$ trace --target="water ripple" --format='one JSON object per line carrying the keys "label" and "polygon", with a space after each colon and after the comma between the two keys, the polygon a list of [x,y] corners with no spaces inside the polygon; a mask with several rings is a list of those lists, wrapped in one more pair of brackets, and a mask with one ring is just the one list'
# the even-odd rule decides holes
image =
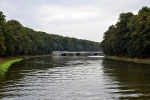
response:
{"label": "water ripple", "polygon": [[[97,58],[93,59],[92,57],[87,58],[81,57],[68,58],[63,57],[65,58],[54,58],[50,60],[45,58],[45,62],[44,60],[40,58],[34,59],[29,60],[29,61],[22,64],[21,63],[22,69],[20,69],[20,65],[17,67],[21,70],[16,71],[21,73],[15,73],[15,69],[17,65],[9,71],[12,76],[12,77],[8,75],[6,80],[5,82],[5,78],[1,83],[0,81],[0,99],[7,100],[17,100],[15,99],[22,100],[55,100],[80,99],[97,100],[102,99],[100,100],[111,99],[127,99],[131,97],[138,98],[136,97],[141,97],[145,96],[146,97],[150,96],[150,94],[148,94],[140,92],[141,91],[138,87],[142,86],[144,91],[146,91],[150,92],[150,90],[148,90],[149,85],[149,81],[147,84],[138,83],[137,79],[136,78],[132,76],[136,80],[132,81],[127,81],[126,77],[123,80],[124,75],[128,72],[127,71],[119,72],[120,67],[117,69],[111,65],[110,64],[108,68],[108,63],[104,64],[102,64],[102,60]],[[31,61],[33,61],[33,64],[31,64]],[[118,76],[116,75],[119,74]]]}

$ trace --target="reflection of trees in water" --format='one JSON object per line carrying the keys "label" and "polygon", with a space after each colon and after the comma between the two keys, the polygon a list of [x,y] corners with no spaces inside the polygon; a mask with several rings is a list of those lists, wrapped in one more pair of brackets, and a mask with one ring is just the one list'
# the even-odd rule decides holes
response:
{"label": "reflection of trees in water", "polygon": [[150,82],[149,78],[150,74],[150,66],[144,64],[140,64],[125,62],[116,61],[108,59],[104,59],[102,63],[104,67],[103,69],[104,71],[104,75],[109,79],[107,80],[111,80],[113,86],[113,81],[115,84],[116,82],[118,86],[115,88],[119,89],[119,92],[116,93],[121,95],[123,96],[120,96],[120,99],[129,99],[133,98],[137,99],[144,98],[148,98],[150,95]]}
{"label": "reflection of trees in water", "polygon": [[[75,64],[82,64],[82,61],[89,60],[90,60],[94,58],[82,57],[71,56],[69,57],[63,57],[58,56],[54,57],[38,57],[25,60],[22,61],[14,64],[11,66],[6,74],[2,76],[0,76],[0,87],[5,85],[3,84],[8,81],[15,82],[20,79],[24,78],[26,74],[27,73],[36,71],[37,69],[44,70],[48,70],[50,68],[56,67],[60,67],[67,66],[67,65],[69,61],[73,61],[77,63]],[[95,58],[93,59],[98,59],[99,58]],[[6,85],[10,85],[8,84],[10,83],[6,84]]]}
{"label": "reflection of trees in water", "polygon": [[[15,83],[16,85],[19,81],[20,80],[24,78],[28,73],[36,71],[36,69],[46,70],[46,68],[49,68],[54,67],[54,64],[50,63],[49,64],[45,64],[46,61],[49,61],[53,58],[49,57],[49,59],[42,57],[43,58],[38,57],[40,58],[33,58],[26,60],[24,60],[20,62],[14,64],[9,68],[8,72],[5,72],[7,73],[1,76],[0,77],[0,100],[1,98],[1,97],[5,97],[5,94],[7,97],[7,94],[4,93],[7,92],[5,93],[9,92],[9,90],[5,90],[6,87],[13,87],[11,88],[15,87]],[[4,94],[1,94],[2,93]]]}
{"label": "reflection of trees in water", "polygon": [[[64,67],[68,66],[70,67],[73,66],[73,67],[83,64],[81,65],[89,64],[87,63],[92,64],[88,61],[92,61],[95,60],[99,61],[98,58],[79,57],[74,56],[72,57],[71,57],[62,57],[56,56],[58,57],[41,57],[33,58],[25,60],[22,61],[11,66],[7,73],[1,78],[0,76],[0,99],[4,99],[2,98],[7,97],[5,98],[18,95],[24,95],[18,92],[19,91],[23,91],[18,89],[23,89],[28,87],[28,85],[24,83],[30,83],[32,76],[34,76],[34,74],[38,75],[37,78],[42,76],[41,74],[49,75],[49,74],[53,73],[53,71],[57,71],[57,69],[52,71],[47,71],[51,68],[54,69],[56,68],[54,67]],[[43,77],[43,80],[48,80],[47,78]],[[31,81],[36,80],[35,81],[37,82],[36,78]],[[70,64],[71,66],[69,66]],[[89,74],[88,72],[87,74]],[[34,87],[34,84],[33,85]],[[31,86],[32,88],[32,85]]]}

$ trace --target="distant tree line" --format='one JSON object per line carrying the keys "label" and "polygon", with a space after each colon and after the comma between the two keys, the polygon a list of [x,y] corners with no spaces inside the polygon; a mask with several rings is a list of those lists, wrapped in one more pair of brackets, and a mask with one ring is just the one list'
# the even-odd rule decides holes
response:
{"label": "distant tree line", "polygon": [[118,22],[114,25],[111,25],[108,29],[104,34],[103,41],[101,42],[101,46],[103,50],[103,51],[106,55],[127,56],[131,57],[132,58],[136,58],[134,57],[141,58],[146,58],[150,57],[150,8],[146,6],[139,10],[138,14],[134,15],[132,12],[122,13],[120,14]]}
{"label": "distant tree line", "polygon": [[52,53],[52,51],[92,51],[97,51],[101,50],[100,45],[100,43],[91,41],[73,38],[65,37],[57,35],[45,33],[46,32],[36,31],[34,30],[23,26],[20,22],[16,20],[12,20],[6,21],[5,16],[1,10],[0,13],[0,57],[10,56],[23,55],[30,55],[43,54],[47,54]]}

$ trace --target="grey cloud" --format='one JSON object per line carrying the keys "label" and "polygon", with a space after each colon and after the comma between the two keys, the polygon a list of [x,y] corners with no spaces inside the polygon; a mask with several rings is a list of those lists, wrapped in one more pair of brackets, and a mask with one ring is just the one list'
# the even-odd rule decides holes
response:
{"label": "grey cloud", "polygon": [[0,3],[0,10],[2,10],[7,17],[6,16],[6,20],[15,19],[21,22],[25,27],[29,27],[35,29],[35,30],[44,31],[48,33],[52,33],[61,35],[65,36],[69,36],[73,37],[86,39],[94,41],[101,41],[103,37],[103,33],[107,30],[110,25],[115,24],[118,19],[120,13],[125,12],[130,12],[137,13],[139,9],[140,9],[144,6],[149,6],[146,4],[150,4],[150,0],[124,0],[126,1],[118,0],[1,0]]}

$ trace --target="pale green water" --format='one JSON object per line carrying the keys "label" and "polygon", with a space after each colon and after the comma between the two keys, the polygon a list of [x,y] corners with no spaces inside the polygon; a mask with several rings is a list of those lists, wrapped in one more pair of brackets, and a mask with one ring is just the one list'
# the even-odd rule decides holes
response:
{"label": "pale green water", "polygon": [[150,79],[149,81],[150,73],[150,67],[149,65],[121,62],[105,59],[96,58],[90,57],[44,57],[42,58],[34,58],[27,60],[23,61],[13,65],[6,74],[2,77],[0,77],[0,99],[3,100],[88,100],[92,100],[123,99],[150,99]]}

